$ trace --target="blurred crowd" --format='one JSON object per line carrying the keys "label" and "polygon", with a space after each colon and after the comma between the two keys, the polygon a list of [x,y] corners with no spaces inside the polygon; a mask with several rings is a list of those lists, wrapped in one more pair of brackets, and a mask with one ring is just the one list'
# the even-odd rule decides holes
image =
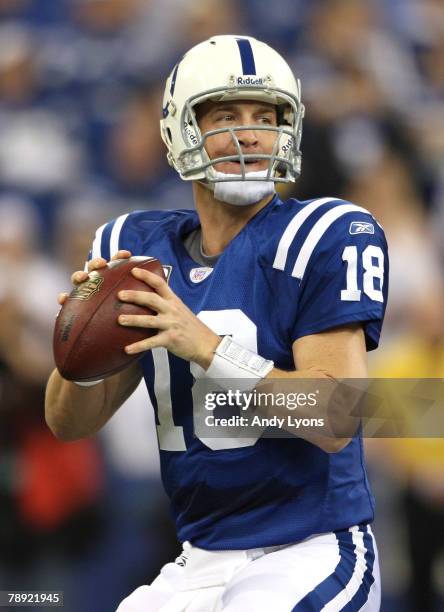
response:
{"label": "blurred crowd", "polygon": [[[184,50],[214,34],[250,34],[272,45],[286,57],[301,81],[306,114],[302,144],[303,164],[301,180],[282,189],[285,196],[303,199],[325,196],[341,196],[369,209],[386,230],[391,260],[389,305],[380,348],[370,362],[374,377],[444,378],[444,0],[95,0],[0,0],[0,589],[64,590],[66,612],[108,612],[134,587],[151,579],[178,548],[159,478],[154,418],[141,387],[97,438],[64,445],[54,440],[42,421],[44,386],[52,365],[51,338],[58,292],[69,289],[71,271],[82,268],[96,227],[119,214],[139,208],[191,208],[191,191],[167,165],[158,125],[164,80]],[[444,535],[444,440],[369,440],[368,447],[371,479],[379,502],[376,529],[382,556],[383,611],[427,612],[444,608]]]}

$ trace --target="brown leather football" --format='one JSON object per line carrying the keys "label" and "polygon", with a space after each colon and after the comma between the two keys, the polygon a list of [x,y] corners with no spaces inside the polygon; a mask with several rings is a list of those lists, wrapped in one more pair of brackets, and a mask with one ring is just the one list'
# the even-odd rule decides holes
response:
{"label": "brown leather football", "polygon": [[125,289],[143,291],[152,291],[149,286],[134,277],[131,273],[132,268],[136,267],[145,269],[164,277],[162,265],[157,259],[150,257],[134,257],[112,261],[105,267],[89,273],[89,279],[75,287],[59,311],[55,325],[53,340],[53,349],[56,366],[62,376],[67,380],[90,381],[106,377],[118,372],[141,357],[141,353],[129,356],[124,350],[125,346],[156,334],[157,330],[152,329],[120,326],[117,319],[120,314],[157,314],[147,308],[120,301],[117,296],[119,291]]}

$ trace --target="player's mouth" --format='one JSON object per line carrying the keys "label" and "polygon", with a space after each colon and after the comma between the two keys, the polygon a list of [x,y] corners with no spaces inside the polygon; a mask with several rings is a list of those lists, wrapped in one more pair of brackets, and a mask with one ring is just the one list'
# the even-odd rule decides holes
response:
{"label": "player's mouth", "polygon": [[[245,168],[246,172],[255,172],[268,169],[269,161],[265,159],[256,159],[245,159]],[[226,162],[220,165],[220,171],[228,173],[237,174],[242,174],[242,167],[241,163],[236,161],[231,162]]]}

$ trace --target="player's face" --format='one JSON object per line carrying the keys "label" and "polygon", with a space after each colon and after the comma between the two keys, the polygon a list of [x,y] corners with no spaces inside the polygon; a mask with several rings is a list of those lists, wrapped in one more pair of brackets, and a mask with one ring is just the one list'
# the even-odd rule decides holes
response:
{"label": "player's face", "polygon": [[[243,154],[271,154],[278,135],[276,131],[254,129],[255,126],[277,126],[276,106],[270,104],[252,101],[214,102],[209,101],[201,105],[197,111],[197,120],[202,134],[214,130],[239,126],[250,126],[246,129],[235,132]],[[224,132],[209,137],[206,142],[205,147],[210,159],[239,154],[230,132]],[[214,166],[217,171],[225,173],[241,174],[241,163],[233,162],[220,162]],[[251,159],[246,162],[246,171],[251,172],[267,170],[269,165],[269,160],[265,159],[257,160]]]}

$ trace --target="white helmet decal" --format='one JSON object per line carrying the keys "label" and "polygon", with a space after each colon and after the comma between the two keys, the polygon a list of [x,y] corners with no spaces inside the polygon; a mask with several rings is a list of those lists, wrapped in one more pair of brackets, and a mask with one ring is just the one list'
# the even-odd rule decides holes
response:
{"label": "white helmet decal", "polygon": [[[278,182],[293,182],[299,174],[301,154],[299,149],[302,132],[302,119],[305,111],[300,96],[300,85],[285,60],[269,46],[251,37],[226,35],[214,37],[195,46],[177,63],[167,81],[163,102],[163,117],[161,121],[161,135],[168,149],[167,159],[184,180],[201,180],[211,183],[225,181],[214,169],[215,164],[226,161],[239,161],[241,169],[238,180],[262,180]],[[196,119],[195,108],[206,100],[218,101],[235,100],[256,100],[276,105],[278,109],[278,126],[254,126],[255,130],[276,131],[277,137],[273,151],[269,154],[243,154],[236,133],[251,127],[242,125],[213,130],[202,135]],[[236,154],[209,160],[205,147],[207,138],[219,132],[229,132],[236,148]],[[248,177],[245,163],[249,158],[269,160],[268,169],[264,178]]]}

